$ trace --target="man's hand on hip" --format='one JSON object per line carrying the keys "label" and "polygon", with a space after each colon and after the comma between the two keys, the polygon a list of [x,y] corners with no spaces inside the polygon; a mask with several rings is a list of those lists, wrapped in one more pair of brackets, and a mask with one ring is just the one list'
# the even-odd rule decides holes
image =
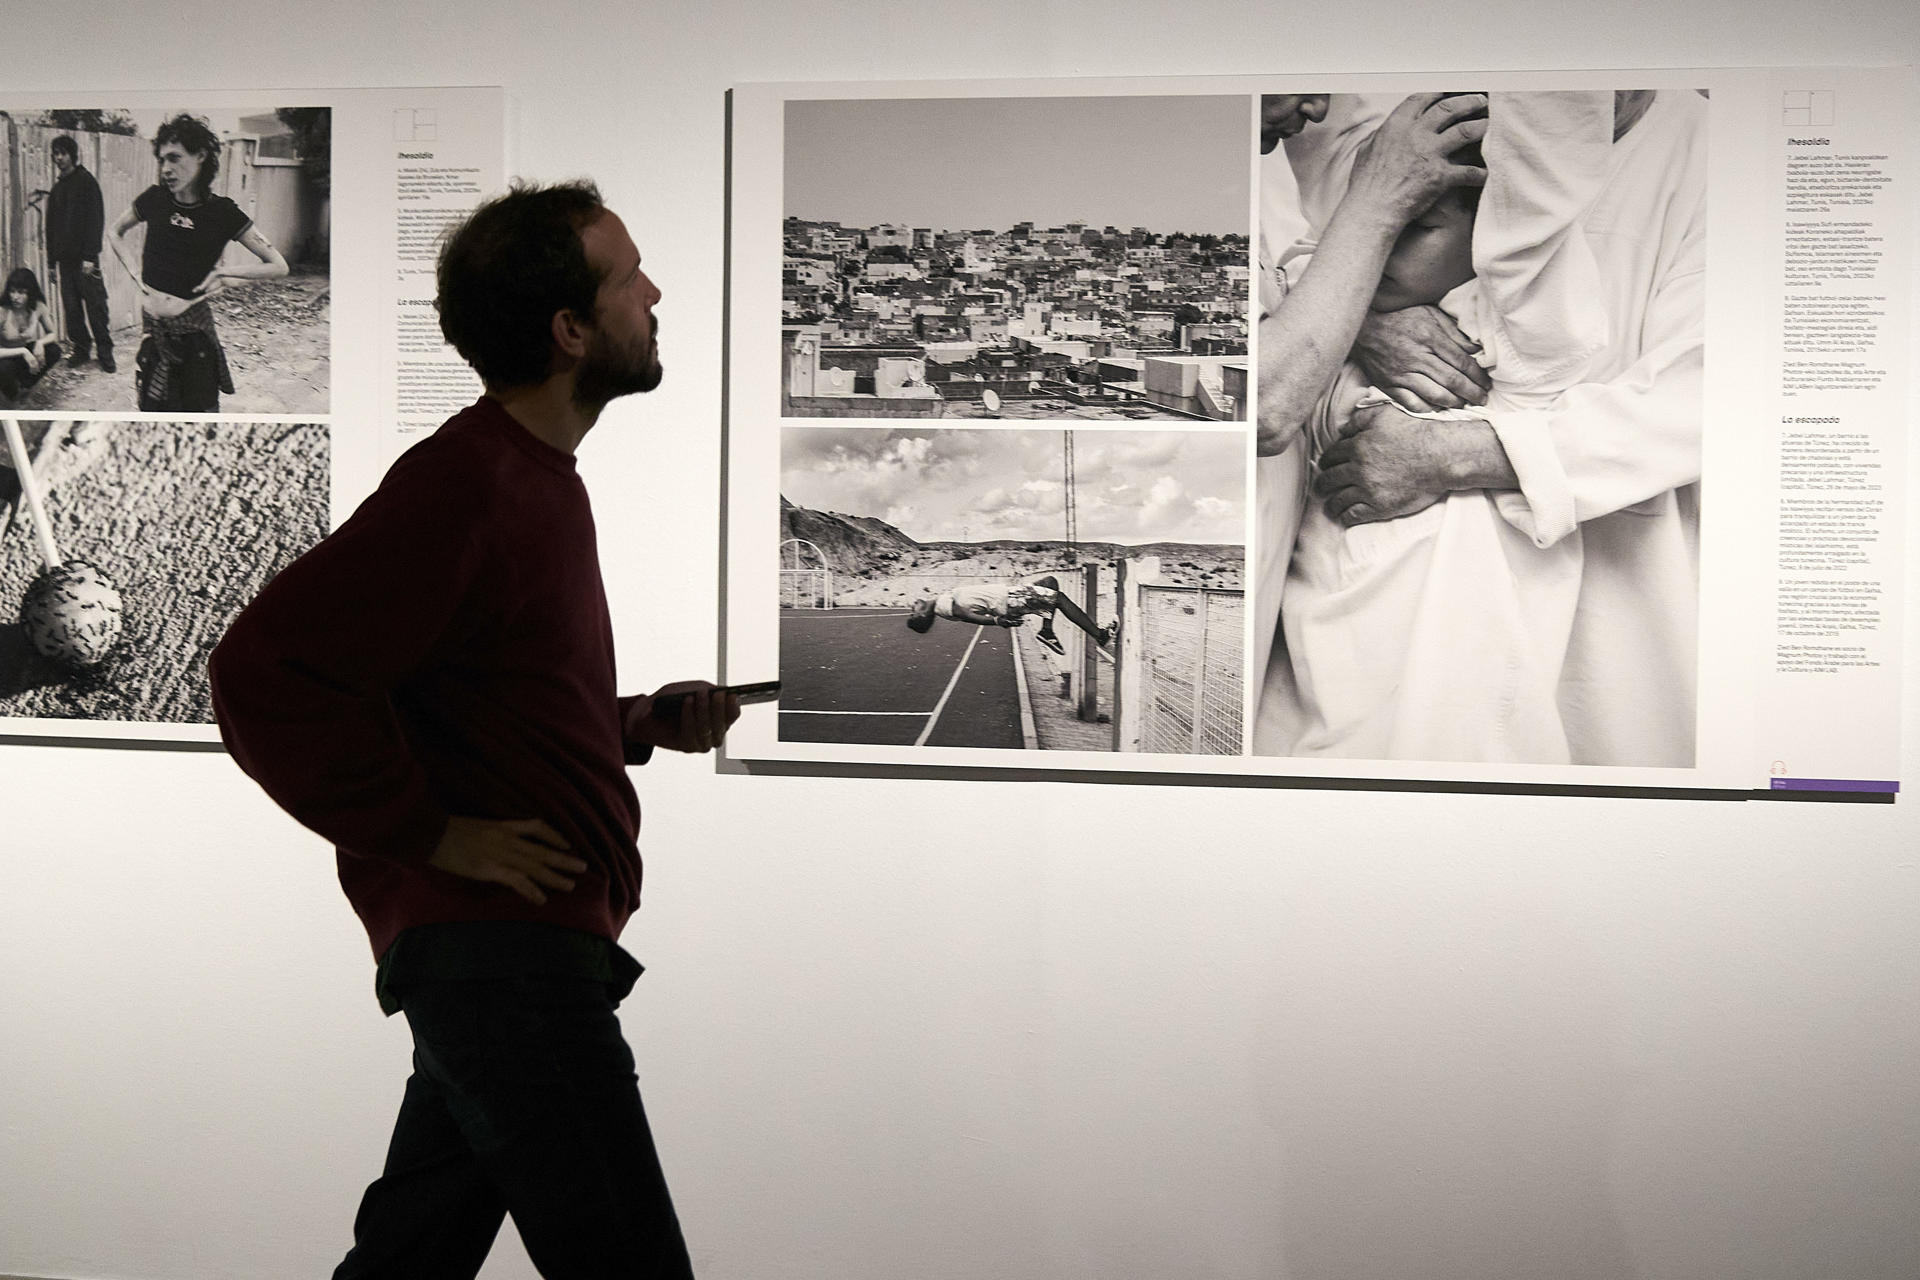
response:
{"label": "man's hand on hip", "polygon": [[536,906],[547,902],[546,890],[565,892],[575,887],[573,875],[586,871],[589,864],[569,854],[567,841],[546,822],[537,819],[497,820],[455,816],[450,819],[445,833],[429,858],[428,865],[464,878],[501,884]]}

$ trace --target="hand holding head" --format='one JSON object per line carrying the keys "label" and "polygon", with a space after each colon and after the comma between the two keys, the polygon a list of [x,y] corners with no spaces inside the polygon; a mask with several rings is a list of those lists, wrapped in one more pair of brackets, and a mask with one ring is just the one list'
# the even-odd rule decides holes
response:
{"label": "hand holding head", "polygon": [[1454,154],[1477,144],[1486,133],[1488,99],[1483,93],[1411,95],[1401,102],[1357,152],[1349,188],[1349,199],[1363,202],[1401,227],[1432,205],[1445,193],[1457,187],[1485,185],[1486,171],[1480,164],[1457,161]]}

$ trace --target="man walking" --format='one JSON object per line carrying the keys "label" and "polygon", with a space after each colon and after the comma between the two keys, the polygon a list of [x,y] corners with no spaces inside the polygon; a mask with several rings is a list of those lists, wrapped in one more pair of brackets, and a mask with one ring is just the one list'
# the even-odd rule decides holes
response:
{"label": "man walking", "polygon": [[76,140],[65,134],[55,137],[48,148],[58,177],[48,197],[46,220],[47,253],[57,275],[72,365],[81,364],[97,348],[100,369],[108,373],[116,372],[108,310],[108,299],[100,265],[105,206],[97,180],[79,161]]}
{"label": "man walking", "polygon": [[[645,696],[616,697],[612,634],[586,492],[575,468],[575,449],[614,397],[653,389],[661,377],[652,310],[659,297],[624,226],[589,182],[517,188],[480,208],[449,237],[438,267],[441,330],[480,375],[487,394],[401,458],[351,519],[275,579],[235,623],[210,664],[216,712],[234,759],[298,820],[337,844],[340,882],[370,934],[382,1009],[407,1015],[416,1052],[383,1173],[366,1191],[338,1279],[473,1277],[507,1212],[545,1277],[690,1277],[690,1264],[614,1010],[641,970],[615,942],[640,899],[639,805],[625,766],[644,763],[654,747],[706,752],[721,742],[739,704],[707,682],[678,682]],[[655,695],[686,690],[690,695],[672,722],[651,714]]]}

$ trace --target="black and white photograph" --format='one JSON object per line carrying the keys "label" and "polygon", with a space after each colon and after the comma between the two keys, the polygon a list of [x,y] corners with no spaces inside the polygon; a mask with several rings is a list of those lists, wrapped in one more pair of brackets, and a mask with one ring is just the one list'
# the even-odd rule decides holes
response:
{"label": "black and white photograph", "polygon": [[1266,94],[1260,104],[1262,162],[1255,578],[1256,754],[1300,757],[1686,768],[1695,765],[1709,98],[1700,90]]}
{"label": "black and white photograph", "polygon": [[1245,96],[791,100],[784,107],[780,402],[783,417],[1245,421],[1248,395],[1250,122]]}
{"label": "black and white photograph", "polygon": [[327,426],[309,423],[217,421],[2,420],[6,448],[0,451],[0,717],[42,722],[30,731],[84,732],[75,722],[90,722],[93,734],[117,722],[212,727],[206,660],[232,620],[270,578],[326,534],[329,518],[330,441]]}
{"label": "black and white photograph", "polygon": [[786,427],[781,431],[779,733],[787,741],[916,746],[1238,755],[1243,751],[1244,557],[1247,466],[1244,434],[1236,429]]}
{"label": "black and white photograph", "polygon": [[324,415],[330,406],[330,252],[331,108],[262,106],[258,109],[62,108],[0,112],[0,272],[0,412]]}

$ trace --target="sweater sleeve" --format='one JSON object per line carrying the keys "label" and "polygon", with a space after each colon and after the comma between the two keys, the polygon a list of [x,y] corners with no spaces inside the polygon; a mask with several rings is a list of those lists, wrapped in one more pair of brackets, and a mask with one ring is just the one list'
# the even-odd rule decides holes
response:
{"label": "sweater sleeve", "polygon": [[93,175],[83,170],[77,170],[85,176],[85,186],[79,193],[79,223],[71,251],[85,260],[97,261],[101,255],[105,225],[105,215],[102,191]]}
{"label": "sweater sleeve", "polygon": [[427,776],[407,741],[391,700],[395,689],[432,653],[479,582],[485,528],[475,483],[431,462],[431,442],[398,462],[381,486],[341,528],[283,570],[240,615],[214,652],[209,667],[215,712],[224,742],[238,764],[291,816],[350,854],[404,863],[423,863],[437,844],[449,818],[432,797]]}
{"label": "sweater sleeve", "polygon": [[68,181],[63,179],[55,182],[48,195],[45,207],[44,224],[45,245],[48,261],[56,265],[73,255],[72,245],[74,237],[68,234],[70,217],[67,205],[70,199]]}
{"label": "sweater sleeve", "polygon": [[[653,744],[637,742],[628,737],[623,743],[624,763],[630,766],[638,766],[648,763],[654,750]],[[636,696],[623,696],[618,699],[620,723],[624,726],[635,705],[640,699]]]}

